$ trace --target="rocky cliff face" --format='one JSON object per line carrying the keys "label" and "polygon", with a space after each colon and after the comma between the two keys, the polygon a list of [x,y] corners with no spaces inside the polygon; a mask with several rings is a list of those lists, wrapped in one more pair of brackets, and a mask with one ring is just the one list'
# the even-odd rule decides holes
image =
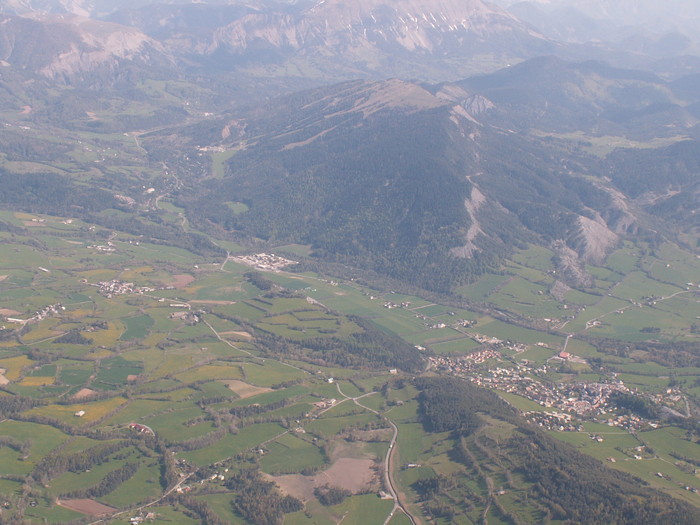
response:
{"label": "rocky cliff face", "polygon": [[421,60],[444,60],[450,57],[470,58],[480,54],[496,55],[503,58],[527,55],[535,49],[544,50],[552,48],[550,42],[503,10],[486,4],[480,0],[437,0],[427,3],[414,0],[360,0],[354,1],[324,0],[301,12],[261,12],[248,14],[215,31],[205,53],[225,52],[235,56],[256,56],[263,52],[274,55],[275,60],[297,60],[301,57],[314,60],[317,65],[321,59],[338,67],[393,74],[396,70],[396,61],[413,60],[416,76],[426,76],[424,72],[429,66]]}
{"label": "rocky cliff face", "polygon": [[[261,238],[309,243],[322,255],[362,265],[436,289],[448,287],[443,269],[449,267],[450,283],[458,282],[460,274],[507,253],[512,246],[530,242],[555,248],[563,281],[573,285],[591,282],[585,264],[601,262],[639,223],[635,202],[600,175],[600,162],[592,156],[571,157],[566,145],[540,138],[542,130],[530,135],[513,131],[526,116],[495,87],[501,80],[492,77],[482,93],[466,83],[429,85],[392,79],[378,82],[348,82],[280,99],[249,113],[239,113],[210,126],[209,136],[199,128],[179,133],[178,150],[188,149],[187,136],[194,144],[239,151],[228,164],[226,177],[201,188],[188,207],[205,211],[208,220]],[[234,200],[247,203],[247,212],[231,217],[225,203]],[[606,79],[601,85],[623,85],[625,81]],[[547,62],[530,64],[531,68],[548,69]]]}
{"label": "rocky cliff face", "polygon": [[35,15],[24,17],[6,15],[0,16],[0,58],[6,66],[32,73],[60,82],[71,83],[87,79],[105,72],[116,72],[123,66],[130,64],[152,67],[162,65],[173,65],[173,61],[160,44],[137,30],[115,24],[97,21],[75,15]]}
{"label": "rocky cliff face", "polygon": [[281,14],[250,14],[217,31],[212,46],[216,47],[224,45],[235,51],[242,52],[252,46],[266,44],[274,47],[298,50],[310,46],[339,46],[347,48],[370,46],[398,46],[410,51],[433,53],[449,51],[453,48],[501,35],[516,35],[540,40],[540,35],[529,29],[511,15],[497,8],[488,6],[479,0],[458,1],[454,0],[437,0],[429,3],[406,0],[387,2],[383,0],[359,0],[351,2],[336,0],[325,0],[297,15]]}

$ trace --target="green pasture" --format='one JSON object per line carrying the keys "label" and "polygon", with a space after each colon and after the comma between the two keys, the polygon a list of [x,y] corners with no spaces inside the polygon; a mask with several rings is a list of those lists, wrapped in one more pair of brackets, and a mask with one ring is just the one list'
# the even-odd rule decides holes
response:
{"label": "green pasture", "polygon": [[529,344],[534,344],[538,342],[542,342],[554,345],[563,345],[564,338],[544,332],[541,332],[530,329],[508,324],[502,321],[487,318],[479,321],[476,326],[469,330],[476,332],[503,340],[509,340]]}
{"label": "green pasture", "polygon": [[243,379],[256,386],[267,387],[271,387],[287,381],[294,380],[305,376],[305,373],[297,369],[267,358],[262,365],[255,363],[247,363],[240,366],[243,371]]}
{"label": "green pasture", "polygon": [[625,243],[624,247],[617,250],[608,256],[605,262],[605,267],[613,271],[623,275],[627,275],[637,269],[639,261],[641,256],[639,250],[630,243]]}
{"label": "green pasture", "polygon": [[550,273],[545,271],[521,264],[513,260],[505,261],[504,268],[508,273],[514,274],[534,284],[541,286],[543,291],[547,288],[552,285],[555,279]]}
{"label": "green pasture", "polygon": [[528,249],[519,249],[515,251],[511,258],[514,261],[525,266],[547,272],[553,269],[552,260],[555,254],[546,248],[534,245],[528,245]]}
{"label": "green pasture", "polygon": [[225,381],[214,380],[198,385],[200,392],[197,397],[205,398],[222,397],[234,399],[236,398],[236,394],[227,386]]}
{"label": "green pasture", "polygon": [[336,381],[337,387],[341,389],[344,394],[348,397],[356,397],[362,395],[362,392],[352,383],[348,381]]}
{"label": "green pasture", "polygon": [[[616,312],[601,319],[602,325],[591,329],[591,333],[600,336],[631,341],[642,341],[650,339],[658,339],[669,338],[679,334],[688,326],[687,322],[675,315],[663,312],[656,308],[644,306],[627,308],[621,313]],[[657,328],[662,331],[658,334],[641,332],[643,328]]]}
{"label": "green pasture", "polygon": [[160,362],[156,364],[152,370],[149,370],[149,377],[156,379],[172,379],[177,373],[194,366],[196,354],[190,349],[175,348],[175,349],[168,349],[167,353],[164,353]]}
{"label": "green pasture", "polygon": [[374,494],[367,494],[348,498],[342,503],[334,507],[333,510],[337,515],[344,516],[343,525],[358,525],[381,524],[388,517],[389,513],[393,507],[393,500],[383,500],[379,498]]}
{"label": "green pasture", "polygon": [[457,288],[456,291],[468,300],[475,302],[486,302],[491,293],[498,287],[513,277],[509,275],[486,274],[478,280],[475,283]]}
{"label": "green pasture", "polygon": [[214,494],[206,494],[196,497],[206,502],[209,506],[226,524],[237,525],[245,525],[247,522],[233,511],[232,501],[235,494],[228,493]]}
{"label": "green pasture", "polygon": [[658,248],[655,253],[659,260],[653,260],[648,270],[652,278],[657,279],[661,281],[673,283],[680,287],[685,288],[688,283],[698,284],[700,272],[700,261],[689,252],[683,251],[673,244],[667,243]]}
{"label": "green pasture", "polygon": [[25,375],[28,377],[52,377],[56,375],[57,369],[56,365],[45,365],[30,371]]}
{"label": "green pasture", "polygon": [[574,338],[569,339],[567,347],[568,352],[584,358],[597,358],[606,359],[610,356],[600,352],[590,344],[584,341]]}
{"label": "green pasture", "polygon": [[124,318],[123,321],[126,325],[127,329],[121,336],[121,339],[125,341],[144,338],[148,333],[149,329],[154,325],[154,320],[149,316],[145,314],[132,317]]}
{"label": "green pasture", "polygon": [[[30,442],[31,444],[29,451],[28,462],[34,464],[39,461],[51,451],[69,439],[69,436],[57,429],[51,426],[34,423],[9,420],[0,422],[0,434],[11,437],[21,442]],[[0,464],[0,470],[4,467]]]}
{"label": "green pasture", "polygon": [[[616,469],[624,471],[644,481],[652,488],[666,492],[677,498],[686,500],[692,504],[697,505],[697,501],[698,495],[682,489],[685,485],[696,489],[700,489],[700,485],[696,476],[684,472],[678,469],[673,465],[660,459],[644,459],[640,460],[628,459],[608,465]],[[659,477],[659,472],[664,477]]]}
{"label": "green pasture", "polygon": [[140,422],[150,427],[159,435],[171,441],[177,442],[184,441],[204,435],[215,430],[215,428],[211,421],[206,421],[202,423],[190,426],[185,425],[187,422],[193,420],[198,417],[206,415],[203,411],[197,407],[190,407],[177,410],[168,410],[159,414],[150,417],[142,418]]}
{"label": "green pasture", "polygon": [[271,418],[285,418],[291,421],[301,419],[312,410],[313,407],[311,403],[298,403],[290,405],[272,411],[266,412],[266,415]]}
{"label": "green pasture", "polygon": [[40,523],[62,523],[80,520],[84,518],[84,515],[75,511],[56,505],[49,506],[44,504],[43,500],[38,500],[39,504],[35,507],[28,506],[25,512],[25,519],[29,524]]}
{"label": "green pasture", "polygon": [[374,410],[379,411],[383,411],[386,400],[382,396],[378,394],[373,395],[369,395],[358,400],[362,405]]}
{"label": "green pasture", "polygon": [[372,322],[386,332],[407,339],[420,339],[431,330],[425,324],[432,324],[430,320],[425,321],[417,317],[416,313],[403,309],[393,309],[391,310],[383,309],[382,314],[372,317]]}
{"label": "green pasture", "polygon": [[104,425],[124,425],[133,421],[137,421],[145,417],[151,416],[160,412],[166,411],[173,404],[169,401],[162,401],[147,399],[136,399],[129,402],[127,406],[121,410],[113,417],[105,421]]}
{"label": "green pasture", "polygon": [[654,392],[668,388],[669,384],[669,376],[657,377],[623,373],[622,373],[617,376],[630,388],[635,387],[645,391]]}
{"label": "green pasture", "polygon": [[184,387],[174,390],[170,390],[166,392],[154,392],[150,394],[141,394],[141,397],[157,400],[166,401],[173,403],[178,403],[183,406],[189,404],[190,401],[194,402],[198,392],[194,388]]}
{"label": "green pasture", "polygon": [[[75,472],[66,472],[52,480],[49,491],[52,496],[57,497],[77,490],[89,488],[95,486],[109,473],[123,466],[129,460],[123,459],[117,460],[111,457],[110,460],[105,462],[100,465],[94,465],[89,469],[85,471]],[[135,457],[130,456],[131,461],[135,460]]]}
{"label": "green pasture", "polygon": [[229,313],[235,316],[240,317],[252,322],[258,320],[266,315],[266,311],[262,308],[252,304],[247,301],[239,302],[226,308]]}
{"label": "green pasture", "polygon": [[532,283],[525,279],[516,276],[511,279],[496,292],[492,293],[489,297],[489,302],[506,309],[510,309],[532,318],[553,317],[560,315],[560,305],[548,292],[548,287],[542,284]]}
{"label": "green pasture", "polygon": [[572,304],[584,306],[588,307],[594,305],[599,302],[603,298],[599,295],[591,294],[583,292],[579,290],[572,289],[565,294],[565,302],[568,304]]}
{"label": "green pasture", "polygon": [[431,451],[436,442],[443,440],[450,435],[447,433],[426,433],[421,423],[401,423],[397,425],[399,431],[397,445],[398,446],[397,457],[400,461],[395,464],[416,463],[421,463],[426,460],[431,456]]}
{"label": "green pasture", "polygon": [[206,465],[232,457],[247,450],[257,447],[287,430],[275,423],[261,423],[242,428],[237,434],[233,435],[229,434],[213,445],[198,450],[181,453],[178,455],[197,465],[202,466]]}
{"label": "green pasture", "polygon": [[614,288],[613,294],[617,297],[639,301],[646,297],[665,297],[670,296],[680,291],[686,290],[684,285],[682,289],[677,286],[663,283],[653,279],[648,278],[644,273],[637,271],[625,275],[627,276]]}
{"label": "green pasture", "polygon": [[102,360],[101,359],[97,373],[94,379],[90,384],[90,387],[97,390],[115,390],[125,385],[128,381],[128,376],[138,376],[143,370],[143,366],[140,362],[128,361],[120,356],[115,356],[111,358]]}
{"label": "green pasture", "polygon": [[360,328],[355,324],[348,321],[341,322],[335,319],[317,319],[299,320],[291,313],[267,317],[258,321],[256,325],[260,329],[284,338],[294,340],[302,340],[310,338],[325,337],[346,337],[351,334],[359,332]]}
{"label": "green pasture", "polygon": [[81,361],[61,360],[56,363],[61,367],[61,371],[58,374],[58,380],[67,385],[76,386],[81,386],[86,383],[94,371],[94,366],[90,363],[86,363]]}
{"label": "green pasture", "polygon": [[276,440],[266,445],[266,452],[260,460],[260,466],[263,471],[274,475],[298,473],[307,468],[320,467],[325,464],[325,459],[324,455],[320,449],[310,443],[291,434],[285,434]]}
{"label": "green pasture", "polygon": [[[597,320],[602,323],[607,322],[607,318],[619,310],[629,308],[632,303],[612,296],[606,296],[594,305],[586,307],[585,311],[580,312],[575,319],[567,324],[566,330],[570,332],[580,332],[586,329],[586,322]],[[590,327],[591,335],[595,335],[596,331],[601,327]]]}
{"label": "green pasture", "polygon": [[231,366],[221,363],[214,363],[210,365],[204,365],[191,370],[187,370],[172,377],[176,379],[187,383],[206,380],[221,379],[219,380],[232,379],[243,379],[243,374],[240,366]]}
{"label": "green pasture", "polygon": [[536,402],[516,394],[499,391],[497,391],[498,395],[506,401],[512,406],[522,412],[534,411],[539,412],[554,412],[557,411],[553,408],[544,407]]}
{"label": "green pasture", "polygon": [[196,519],[191,517],[189,511],[179,506],[176,508],[170,505],[166,506],[151,506],[147,509],[155,513],[159,520],[165,523],[170,523],[180,525],[201,525],[201,520]]}
{"label": "green pasture", "polygon": [[249,398],[235,400],[231,402],[231,406],[235,407],[256,404],[265,405],[275,403],[285,399],[294,399],[300,396],[304,396],[309,393],[309,388],[301,385],[296,385],[294,386],[256,395]]}
{"label": "green pasture", "polygon": [[265,277],[271,281],[291,291],[299,291],[301,290],[308,291],[312,289],[309,285],[309,281],[301,277],[292,276],[288,274],[276,273],[266,273]]}
{"label": "green pasture", "polygon": [[436,344],[444,342],[457,341],[455,340],[469,339],[466,335],[449,326],[444,328],[433,328],[427,329],[423,332],[413,335],[403,337],[407,342],[423,346]]}
{"label": "green pasture", "polygon": [[700,444],[686,438],[685,431],[677,427],[665,427],[657,429],[638,433],[639,439],[654,450],[657,455],[674,464],[678,459],[672,456],[671,453],[693,460],[700,458]]}
{"label": "green pasture", "polygon": [[175,330],[169,333],[168,337],[173,340],[183,343],[187,343],[205,338],[209,338],[213,335],[211,329],[204,323],[201,322],[193,325],[186,324],[181,325]]}
{"label": "green pasture", "polygon": [[34,466],[34,463],[22,459],[23,454],[8,447],[0,447],[0,475],[5,476],[19,476],[23,477],[31,473]]}
{"label": "green pasture", "polygon": [[385,313],[386,309],[382,307],[383,301],[380,299],[371,300],[367,297],[358,293],[344,293],[344,295],[336,295],[338,292],[328,295],[319,287],[317,292],[309,291],[308,295],[318,300],[327,307],[337,311],[342,312],[347,315],[356,315],[369,318],[382,317]]}
{"label": "green pasture", "polygon": [[593,434],[602,436],[603,442],[592,439],[588,432],[550,432],[551,435],[559,440],[566,442],[572,445],[580,451],[594,457],[611,465],[606,459],[611,457],[618,461],[627,461],[631,456],[619,450],[631,450],[640,445],[640,442],[630,434],[613,427],[607,427],[607,429]]}
{"label": "green pasture", "polygon": [[350,398],[340,398],[335,406],[323,413],[323,415],[319,416],[319,421],[328,418],[338,418],[362,413],[367,411],[365,409],[356,404]]}
{"label": "green pasture", "polygon": [[100,502],[119,508],[124,508],[139,502],[149,502],[158,498],[162,491],[159,480],[160,476],[160,471],[158,459],[147,458],[143,458],[139,469],[133,477],[120,485],[106,496],[99,498]]}
{"label": "green pasture", "polygon": [[[358,414],[335,417],[329,417],[325,416],[322,418],[314,420],[304,427],[307,432],[318,436],[324,439],[328,439],[336,435],[345,430],[353,428],[362,428],[369,424],[377,423],[378,417],[370,412],[365,411]],[[350,404],[356,408],[360,408],[353,404]]]}
{"label": "green pasture", "polygon": [[412,523],[410,519],[402,512],[396,512],[392,518],[387,525],[411,525]]}

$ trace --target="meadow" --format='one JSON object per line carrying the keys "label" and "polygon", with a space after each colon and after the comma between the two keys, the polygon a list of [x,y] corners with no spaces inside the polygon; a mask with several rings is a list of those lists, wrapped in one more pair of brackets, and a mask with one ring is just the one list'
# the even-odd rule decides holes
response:
{"label": "meadow", "polygon": [[[458,481],[450,497],[459,499],[461,490],[484,494],[485,482],[455,458],[456,441],[447,433],[428,433],[422,425],[412,376],[383,365],[340,366],[307,346],[353,345],[365,331],[364,325],[422,348],[420,355],[458,357],[491,347],[477,340],[492,337],[527,348],[498,347],[504,356],[497,366],[511,366],[523,359],[544,365],[567,344],[567,350],[584,361],[547,375],[552,381],[607,381],[612,376],[640,392],[658,396],[679,385],[684,396],[700,396],[696,382],[700,363],[685,362],[672,366],[656,360],[652,351],[613,352],[604,338],[628,344],[679,341],[697,343],[700,337],[692,328],[700,312],[694,284],[700,271],[697,260],[676,246],[665,243],[652,252],[625,243],[600,266],[589,266],[593,287],[556,291],[552,251],[532,246],[515,252],[501,269],[457,290],[462,299],[394,293],[314,273],[263,273],[274,288],[262,291],[246,274],[251,268],[215,257],[203,258],[181,248],[135,240],[135,236],[64,218],[0,212],[0,219],[24,230],[12,237],[0,233],[5,246],[0,261],[0,300],[21,319],[28,319],[45,307],[60,302],[67,308],[26,323],[5,322],[11,333],[0,342],[1,400],[14,396],[26,403],[0,420],[0,432],[14,441],[0,449],[0,492],[6,498],[22,498],[22,479],[37,496],[37,507],[27,508],[27,519],[59,523],[75,519],[80,514],[56,505],[53,498],[65,492],[94,488],[129,461],[140,463],[132,477],[98,500],[121,509],[137,501],[157,501],[167,488],[186,476],[195,496],[228,522],[243,523],[229,504],[234,495],[220,482],[212,495],[198,477],[226,465],[233,472],[245,464],[267,475],[312,473],[329,467],[336,459],[383,459],[389,451],[390,420],[398,426],[393,474],[416,516],[423,512],[416,482],[445,475]],[[681,428],[670,425],[631,433],[587,421],[584,432],[554,432],[550,434],[612,467],[638,476],[653,487],[697,505],[696,495],[683,487],[700,488],[690,470],[700,450]],[[327,507],[310,495],[304,512],[287,515],[284,523],[384,523],[394,503],[371,494],[354,494],[338,505]],[[31,475],[46,457],[68,458],[102,443],[124,443],[124,448],[104,462],[59,473],[45,486]],[[154,289],[146,293],[103,294],[96,283],[114,279]],[[500,394],[518,411],[548,410],[518,395]],[[180,507],[153,506],[160,518],[188,523]],[[484,442],[513,430],[493,419],[484,431]],[[529,509],[517,490],[500,498],[504,507]],[[474,447],[478,461],[494,469],[493,483],[504,484],[505,475]],[[107,254],[89,248],[111,237],[116,250]],[[483,509],[460,514],[453,523],[480,520]],[[162,212],[178,222],[180,210],[165,199]],[[308,255],[308,246],[286,246],[286,251],[300,257]],[[652,452],[635,461],[635,448],[642,445]],[[405,524],[407,519],[399,512],[388,523]],[[489,523],[503,521],[502,515],[488,511]],[[328,410],[317,406],[333,398],[337,404]],[[54,341],[66,333],[81,335],[62,342]],[[165,463],[163,449],[173,456],[174,466]],[[605,435],[603,443],[590,439],[591,433]],[[134,423],[147,426],[148,432],[129,427]],[[231,241],[226,249],[242,249]],[[402,469],[409,462],[421,466]]]}

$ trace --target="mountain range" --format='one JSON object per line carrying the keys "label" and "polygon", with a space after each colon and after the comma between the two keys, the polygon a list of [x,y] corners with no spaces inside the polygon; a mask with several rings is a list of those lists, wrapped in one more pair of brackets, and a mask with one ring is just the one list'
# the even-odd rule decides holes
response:
{"label": "mountain range", "polygon": [[[692,227],[686,216],[697,214],[697,169],[697,92],[683,88],[686,82],[666,82],[646,72],[616,69],[596,62],[572,63],[551,57],[535,59],[492,74],[449,83],[428,84],[391,79],[383,81],[353,81],[282,97],[247,112],[240,111],[189,127],[165,130],[148,137],[150,143],[176,152],[215,149],[236,152],[225,166],[225,178],[203,178],[182,194],[181,203],[204,228],[208,222],[273,243],[294,242],[313,245],[317,256],[361,266],[428,288],[447,290],[509,253],[511,247],[530,241],[559,249],[573,285],[586,283],[585,263],[600,263],[624,236]],[[684,213],[667,204],[684,194]],[[609,144],[622,139],[630,148],[618,150]],[[656,142],[660,148],[643,149]]]}
{"label": "mountain range", "polygon": [[[686,57],[695,49],[690,24],[671,25],[671,14],[660,18],[659,33],[649,31],[649,20],[638,18],[635,25],[621,27],[620,10],[600,5],[598,11],[612,14],[606,19],[576,3],[504,3],[503,7],[480,0],[440,0],[426,4],[418,0],[383,0],[300,2],[261,1],[253,4],[245,2],[207,2],[180,4],[175,2],[27,1],[5,0],[0,6],[6,21],[0,28],[0,57],[12,67],[71,83],[89,81],[93,73],[99,77],[92,85],[102,87],[123,77],[104,74],[129,69],[152,68],[167,65],[169,75],[217,75],[241,84],[264,80],[284,91],[361,77],[374,79],[396,77],[437,82],[492,71],[533,57],[554,54],[571,61],[586,58],[605,59],[620,66],[657,67],[660,73],[677,76],[700,70],[700,63]],[[658,57],[684,57],[681,63],[663,68],[658,62]]]}
{"label": "mountain range", "polygon": [[[697,73],[671,79],[646,70],[617,67],[596,60],[570,61],[551,54],[581,54],[583,48],[555,41],[506,10],[481,1],[356,0],[315,2],[205,3],[197,4],[81,2],[5,2],[0,29],[1,95],[7,107],[28,108],[34,126],[142,134],[149,158],[165,158],[182,172],[180,203],[203,230],[215,226],[270,243],[295,242],[311,245],[317,257],[358,265],[427,288],[448,290],[507,256],[512,246],[530,241],[558,248],[574,283],[586,283],[585,263],[600,261],[626,234],[692,229],[697,205],[696,144],[700,107]],[[208,151],[230,152],[217,177],[210,177]],[[7,150],[27,151],[20,132],[5,130]],[[105,175],[99,184],[133,191],[132,187]],[[95,117],[100,111],[118,112],[110,120]],[[40,147],[55,152],[48,140]]]}
{"label": "mountain range", "polygon": [[[395,521],[398,510],[438,522],[598,523],[603,515],[622,523],[696,523],[696,488],[699,387],[697,261],[700,256],[700,56],[694,26],[700,13],[691,0],[644,1],[380,0],[0,0],[0,235],[3,240],[0,395],[5,426],[17,432],[0,438],[8,459],[0,522],[35,513],[42,520],[87,520],[57,505],[58,497],[90,504],[129,488],[107,504],[136,512],[135,486],[149,489],[138,506],[163,516],[197,516],[208,523],[281,522],[283,502],[299,522],[362,522],[365,507],[386,506],[376,523]],[[247,469],[320,480],[342,452],[377,474],[371,490],[391,492],[396,505],[363,492],[326,506],[325,495],[345,496],[343,487],[308,485],[307,508],[293,498],[272,499],[272,480]],[[26,438],[28,425],[53,425],[64,441],[34,443]],[[515,406],[528,411],[540,401],[568,413],[543,412],[528,422],[515,417]],[[559,447],[551,436],[563,437],[610,466]],[[455,382],[412,381],[423,373],[459,375]],[[509,391],[508,401],[478,394],[486,384]],[[75,445],[100,440],[84,465]],[[640,475],[645,481],[610,474],[609,466]],[[328,436],[312,426],[343,420]],[[287,472],[291,449],[304,460]],[[119,439],[134,453],[110,448]],[[669,451],[652,450],[668,439]]]}

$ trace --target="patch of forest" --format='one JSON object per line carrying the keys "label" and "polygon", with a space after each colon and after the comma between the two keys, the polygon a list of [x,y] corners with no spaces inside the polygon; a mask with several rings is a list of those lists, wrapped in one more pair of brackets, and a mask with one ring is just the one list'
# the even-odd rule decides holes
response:
{"label": "patch of forest", "polygon": [[[600,462],[549,436],[524,420],[496,394],[456,378],[418,378],[414,383],[419,390],[420,416],[426,430],[430,432],[452,431],[454,447],[451,456],[464,466],[464,470],[447,476],[439,475],[419,480],[411,486],[418,492],[425,514],[450,519],[461,513],[467,514],[479,509],[490,509],[506,522],[518,524],[535,521],[542,523],[613,524],[700,524],[700,509],[650,488],[642,481],[630,475],[608,468]],[[518,501],[518,506],[508,505],[507,501]]]}

